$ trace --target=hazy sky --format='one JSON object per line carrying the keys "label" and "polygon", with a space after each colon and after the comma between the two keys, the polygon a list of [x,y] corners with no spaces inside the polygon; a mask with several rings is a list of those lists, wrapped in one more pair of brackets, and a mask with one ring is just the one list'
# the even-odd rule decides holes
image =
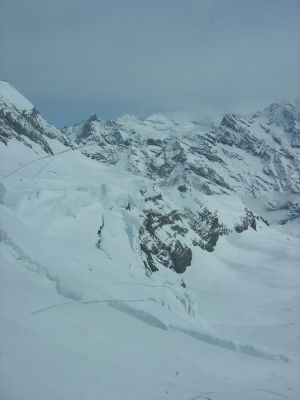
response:
{"label": "hazy sky", "polygon": [[200,112],[206,109],[233,109],[238,105],[257,101],[286,99],[292,100],[300,94],[300,0],[0,0],[0,78],[9,81],[36,105],[43,115],[59,126],[79,121],[89,113],[96,112],[100,117],[111,118],[123,113],[132,113],[143,115],[159,112]]}

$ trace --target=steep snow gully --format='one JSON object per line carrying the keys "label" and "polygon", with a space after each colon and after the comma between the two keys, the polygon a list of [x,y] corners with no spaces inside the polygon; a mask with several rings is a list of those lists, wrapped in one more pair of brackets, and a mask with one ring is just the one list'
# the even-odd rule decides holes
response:
{"label": "steep snow gully", "polygon": [[299,117],[293,105],[287,103],[273,104],[264,110],[251,115],[226,114],[218,126],[196,122],[180,122],[158,115],[142,119],[126,115],[112,121],[103,121],[95,115],[78,124],[59,130],[44,120],[34,106],[7,82],[0,82],[0,241],[1,261],[0,322],[1,329],[0,370],[0,398],[4,400],[67,399],[78,400],[155,399],[201,400],[300,399],[300,224],[300,178]]}

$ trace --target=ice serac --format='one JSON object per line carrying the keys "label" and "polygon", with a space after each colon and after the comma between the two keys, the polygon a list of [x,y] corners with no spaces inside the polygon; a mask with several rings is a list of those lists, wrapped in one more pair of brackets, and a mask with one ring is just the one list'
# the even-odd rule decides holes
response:
{"label": "ice serac", "polygon": [[75,144],[83,146],[82,150],[84,154],[90,157],[90,153],[91,149],[96,149],[93,152],[93,158],[101,162],[112,165],[117,163],[119,159],[119,152],[124,148],[124,141],[119,129],[119,124],[114,121],[105,121],[98,119],[97,114],[92,114],[85,120],[80,123],[73,126],[64,128],[62,132],[74,142]]}

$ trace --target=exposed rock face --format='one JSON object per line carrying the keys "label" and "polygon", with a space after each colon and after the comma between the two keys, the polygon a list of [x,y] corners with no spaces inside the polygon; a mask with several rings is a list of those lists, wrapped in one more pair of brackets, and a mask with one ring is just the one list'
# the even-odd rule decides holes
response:
{"label": "exposed rock face", "polygon": [[241,218],[240,223],[236,224],[234,228],[236,232],[241,233],[246,230],[250,227],[255,230],[257,230],[257,222],[260,221],[266,225],[269,225],[267,221],[263,218],[259,216],[254,215],[254,214],[251,210],[245,209],[246,214],[245,216]]}
{"label": "exposed rock face", "polygon": [[144,263],[146,268],[152,272],[154,272],[159,269],[159,264],[174,270],[179,273],[183,273],[187,267],[191,265],[192,255],[191,249],[182,241],[188,230],[182,220],[182,216],[178,210],[170,210],[167,203],[162,194],[156,195],[145,199],[146,204],[145,215],[143,222],[140,228],[139,234]]}
{"label": "exposed rock face", "polygon": [[256,230],[258,224],[265,224],[265,221],[246,208],[242,209],[235,219],[231,226],[227,226],[219,217],[217,211],[211,211],[200,203],[197,199],[189,195],[189,190],[179,193],[183,196],[189,196],[186,203],[191,205],[191,209],[185,206],[179,209],[174,209],[174,205],[170,204],[168,198],[161,192],[145,198],[145,204],[144,213],[139,231],[140,248],[145,267],[148,271],[153,272],[159,270],[161,266],[172,269],[178,273],[184,273],[187,267],[191,266],[193,247],[198,246],[207,251],[212,252],[214,249],[220,237],[234,231],[241,233],[249,228]]}
{"label": "exposed rock face", "polygon": [[192,257],[192,252],[190,248],[184,245],[179,241],[176,241],[170,253],[174,268],[176,272],[181,273],[185,272],[186,268],[186,267],[191,265]]}
{"label": "exposed rock face", "polygon": [[195,232],[196,232],[199,238],[193,240],[193,244],[201,247],[201,248],[210,252],[213,251],[216,244],[220,236],[224,235],[230,232],[230,231],[224,224],[220,223],[216,211],[214,214],[206,208],[195,214],[188,210],[185,211],[185,217],[187,218],[190,228]]}

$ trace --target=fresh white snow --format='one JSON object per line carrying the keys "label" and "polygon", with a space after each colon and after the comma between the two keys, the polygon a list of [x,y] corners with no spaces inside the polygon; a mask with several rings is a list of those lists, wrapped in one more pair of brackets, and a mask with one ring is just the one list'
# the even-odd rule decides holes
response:
{"label": "fresh white snow", "polygon": [[[37,147],[33,150],[16,141],[12,141],[0,149],[1,170],[0,183],[1,290],[0,295],[1,350],[0,357],[1,399],[6,400],[80,400],[157,399],[184,400],[209,399],[213,400],[296,399],[300,397],[299,373],[300,369],[300,240],[265,226],[256,231],[250,230],[240,234],[234,233],[220,238],[214,252],[210,253],[193,247],[193,261],[183,276],[187,288],[182,288],[177,273],[164,268],[148,278],[137,250],[138,219],[143,203],[140,190],[153,192],[153,182],[112,166],[102,165],[73,150],[40,159],[45,154]],[[213,210],[223,208],[223,219],[233,220],[243,202],[235,196],[202,196],[197,199]],[[184,199],[171,189],[166,189],[165,193],[174,205],[183,205]],[[55,152],[65,151],[64,145],[52,139],[51,146]],[[104,225],[101,243],[97,246],[97,231],[104,216]],[[133,208],[126,212],[129,198]],[[189,201],[198,196],[195,190]]]}

